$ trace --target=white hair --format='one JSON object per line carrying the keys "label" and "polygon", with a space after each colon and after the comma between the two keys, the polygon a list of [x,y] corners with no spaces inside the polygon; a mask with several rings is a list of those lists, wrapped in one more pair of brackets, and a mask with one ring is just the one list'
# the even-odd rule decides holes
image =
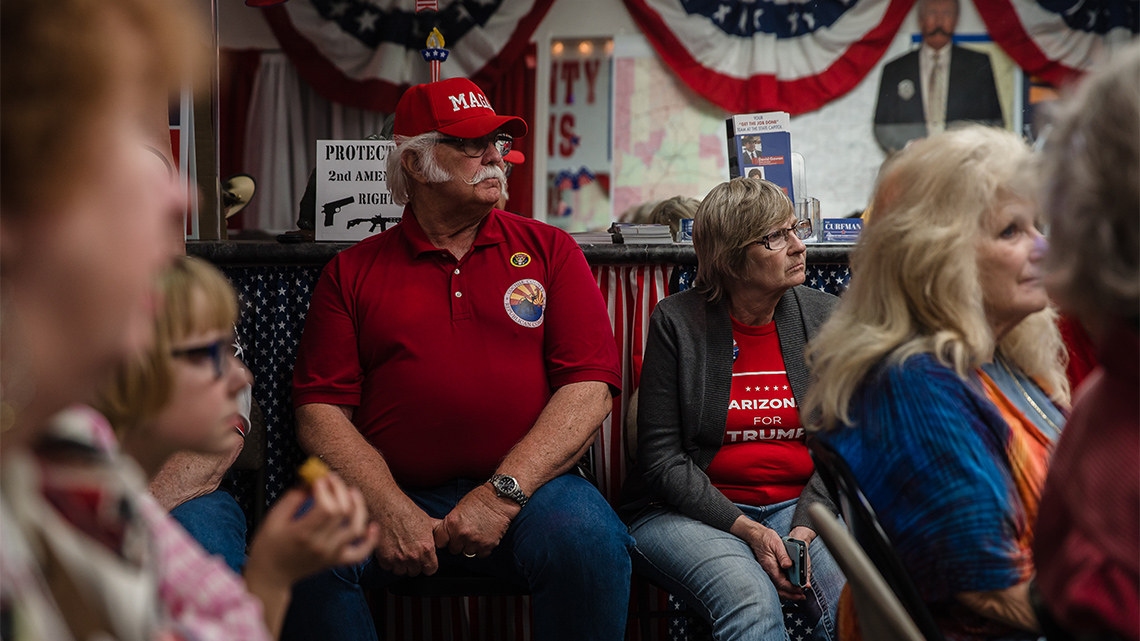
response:
{"label": "white hair", "polygon": [[438,138],[434,131],[410,137],[396,135],[394,139],[397,144],[396,148],[387,158],[387,174],[388,185],[394,204],[405,205],[409,202],[410,193],[409,189],[410,179],[402,162],[402,158],[407,154],[412,154],[412,166],[430,183],[446,182],[452,178],[437,162],[435,156],[435,148],[438,143]]}
{"label": "white hair", "polygon": [[[508,191],[508,186],[506,180],[502,180],[500,183],[500,201],[503,205],[500,209],[505,208],[507,202],[510,198]],[[504,174],[505,177],[505,171]]]}

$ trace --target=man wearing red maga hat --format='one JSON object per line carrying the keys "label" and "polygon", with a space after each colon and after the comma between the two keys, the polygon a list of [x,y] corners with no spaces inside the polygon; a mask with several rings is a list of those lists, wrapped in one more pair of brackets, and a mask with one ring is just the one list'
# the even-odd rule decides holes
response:
{"label": "man wearing red maga hat", "polygon": [[327,265],[313,294],[295,370],[293,393],[299,441],[307,452],[319,455],[360,490],[385,533],[371,561],[318,576],[297,587],[284,639],[376,639],[360,587],[381,587],[403,575],[432,574],[440,567],[458,564],[478,573],[508,578],[532,590],[535,639],[621,639],[625,631],[632,538],[594,486],[575,473],[575,464],[592,443],[620,388],[618,356],[604,302],[577,243],[559,229],[494,208],[506,181],[503,157],[528,129],[521,118],[496,115],[483,93],[471,81],[459,78],[411,87],[396,108],[394,130],[397,147],[387,160],[387,178],[395,202],[406,205],[401,224],[340,253]]}

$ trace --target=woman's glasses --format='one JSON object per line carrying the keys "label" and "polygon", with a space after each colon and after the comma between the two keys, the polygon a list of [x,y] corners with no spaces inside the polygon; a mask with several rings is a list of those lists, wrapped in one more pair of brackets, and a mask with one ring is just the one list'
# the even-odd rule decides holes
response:
{"label": "woman's glasses", "polygon": [[780,251],[787,247],[789,239],[789,234],[794,233],[799,239],[805,239],[811,236],[812,232],[812,224],[810,220],[806,219],[797,221],[797,223],[791,227],[784,229],[777,230],[769,234],[754,242],[754,244],[760,244],[772,251]]}
{"label": "woman's glasses", "polygon": [[194,362],[204,362],[208,360],[212,363],[216,379],[220,380],[228,370],[231,356],[240,359],[243,354],[243,349],[235,337],[227,337],[205,345],[171,350],[170,355],[175,358],[182,358]]}

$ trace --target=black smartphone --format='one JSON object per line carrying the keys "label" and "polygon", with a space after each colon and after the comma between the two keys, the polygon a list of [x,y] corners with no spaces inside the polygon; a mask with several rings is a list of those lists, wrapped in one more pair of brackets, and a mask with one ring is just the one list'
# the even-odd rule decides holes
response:
{"label": "black smartphone", "polygon": [[789,537],[782,537],[786,551],[792,562],[791,568],[784,570],[790,582],[798,587],[806,587],[807,581],[806,550],[807,546],[805,542],[801,540]]}

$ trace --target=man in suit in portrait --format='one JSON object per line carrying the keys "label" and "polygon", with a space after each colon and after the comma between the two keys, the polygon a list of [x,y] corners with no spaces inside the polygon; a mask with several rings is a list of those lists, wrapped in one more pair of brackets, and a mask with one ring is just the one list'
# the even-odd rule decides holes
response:
{"label": "man in suit in portrait", "polygon": [[741,170],[742,174],[747,167],[747,176],[761,179],[765,179],[764,169],[761,165],[761,159],[763,155],[762,148],[762,144],[759,136],[747,136],[742,139],[742,152],[740,160],[742,164]]}
{"label": "man in suit in portrait", "polygon": [[959,0],[918,0],[918,21],[922,39],[921,47],[890,62],[883,69],[874,121],[874,134],[881,147],[888,152],[900,149],[909,141],[943,131],[947,125],[956,121],[971,121],[1003,127],[1004,122],[989,55],[953,45],[952,39],[959,17]]}
{"label": "man in suit in portrait", "polygon": [[750,165],[759,165],[762,154],[762,146],[758,137],[745,137],[743,140],[743,155],[745,160],[745,164]]}

